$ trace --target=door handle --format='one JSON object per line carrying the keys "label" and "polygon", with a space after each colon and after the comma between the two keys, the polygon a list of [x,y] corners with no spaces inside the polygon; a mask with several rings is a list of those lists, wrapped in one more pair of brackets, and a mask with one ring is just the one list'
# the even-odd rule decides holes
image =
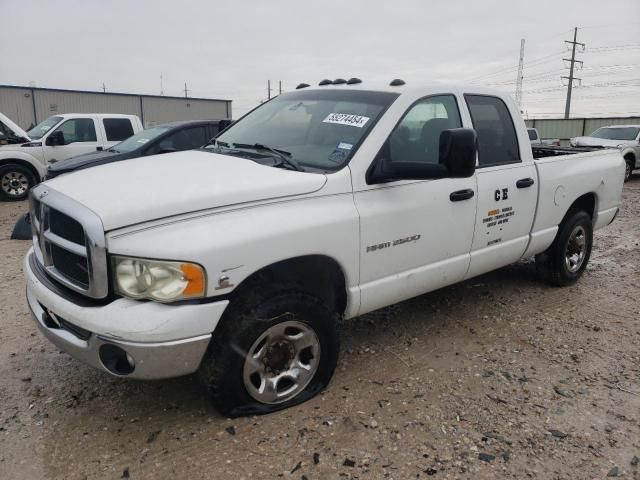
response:
{"label": "door handle", "polygon": [[471,189],[466,189],[462,190],[456,191],[450,194],[450,201],[454,202],[466,200],[472,198],[474,195],[474,191]]}
{"label": "door handle", "polygon": [[527,188],[533,185],[535,181],[531,178],[525,178],[517,181],[516,184],[517,188]]}

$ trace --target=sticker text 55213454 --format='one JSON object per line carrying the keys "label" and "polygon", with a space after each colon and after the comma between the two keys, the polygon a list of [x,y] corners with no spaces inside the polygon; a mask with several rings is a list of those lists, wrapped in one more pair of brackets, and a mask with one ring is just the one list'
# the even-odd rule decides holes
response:
{"label": "sticker text 55213454", "polygon": [[329,123],[346,125],[360,128],[364,127],[370,118],[365,116],[355,115],[351,114],[335,113],[330,113],[323,121],[323,123]]}

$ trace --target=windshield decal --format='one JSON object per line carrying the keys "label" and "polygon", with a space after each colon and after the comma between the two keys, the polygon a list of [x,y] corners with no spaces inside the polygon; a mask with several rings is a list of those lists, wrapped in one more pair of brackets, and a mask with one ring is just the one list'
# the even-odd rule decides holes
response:
{"label": "windshield decal", "polygon": [[148,142],[150,140],[146,138],[142,138],[137,140],[137,143],[144,144]]}
{"label": "windshield decal", "polygon": [[351,114],[335,113],[330,113],[323,121],[323,123],[329,123],[345,125],[352,126],[360,128],[364,127],[370,118],[365,116],[355,115]]}

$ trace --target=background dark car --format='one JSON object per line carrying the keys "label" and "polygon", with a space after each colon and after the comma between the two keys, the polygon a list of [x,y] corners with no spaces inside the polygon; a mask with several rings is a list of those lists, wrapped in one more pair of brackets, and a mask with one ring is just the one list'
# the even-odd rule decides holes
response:
{"label": "background dark car", "polygon": [[106,150],[93,152],[77,156],[51,165],[47,172],[47,179],[66,173],[95,166],[143,156],[172,152],[194,149],[202,146],[215,136],[231,122],[228,120],[204,120],[200,121],[180,121],[157,125],[146,129],[134,135]]}

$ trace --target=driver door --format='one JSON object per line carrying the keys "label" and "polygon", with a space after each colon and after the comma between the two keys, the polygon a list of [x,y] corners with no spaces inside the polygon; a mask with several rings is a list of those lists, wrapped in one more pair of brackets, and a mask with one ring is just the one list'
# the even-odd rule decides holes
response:
{"label": "driver door", "polygon": [[67,120],[57,127],[51,134],[47,136],[47,140],[54,133],[58,131],[62,132],[64,137],[65,145],[48,145],[46,140],[42,146],[44,158],[46,164],[53,163],[82,154],[96,151],[97,147],[103,145],[98,140],[94,120],[90,118],[77,118]]}
{"label": "driver door", "polygon": [[[360,262],[361,314],[462,280],[469,266],[476,211],[477,186],[475,174],[468,178],[444,178],[429,180],[401,180],[377,184],[353,194],[360,217]],[[439,141],[442,130],[463,127],[455,95],[439,95],[421,99],[409,108],[384,145],[379,155],[390,155],[390,161],[403,161],[439,163]]]}

